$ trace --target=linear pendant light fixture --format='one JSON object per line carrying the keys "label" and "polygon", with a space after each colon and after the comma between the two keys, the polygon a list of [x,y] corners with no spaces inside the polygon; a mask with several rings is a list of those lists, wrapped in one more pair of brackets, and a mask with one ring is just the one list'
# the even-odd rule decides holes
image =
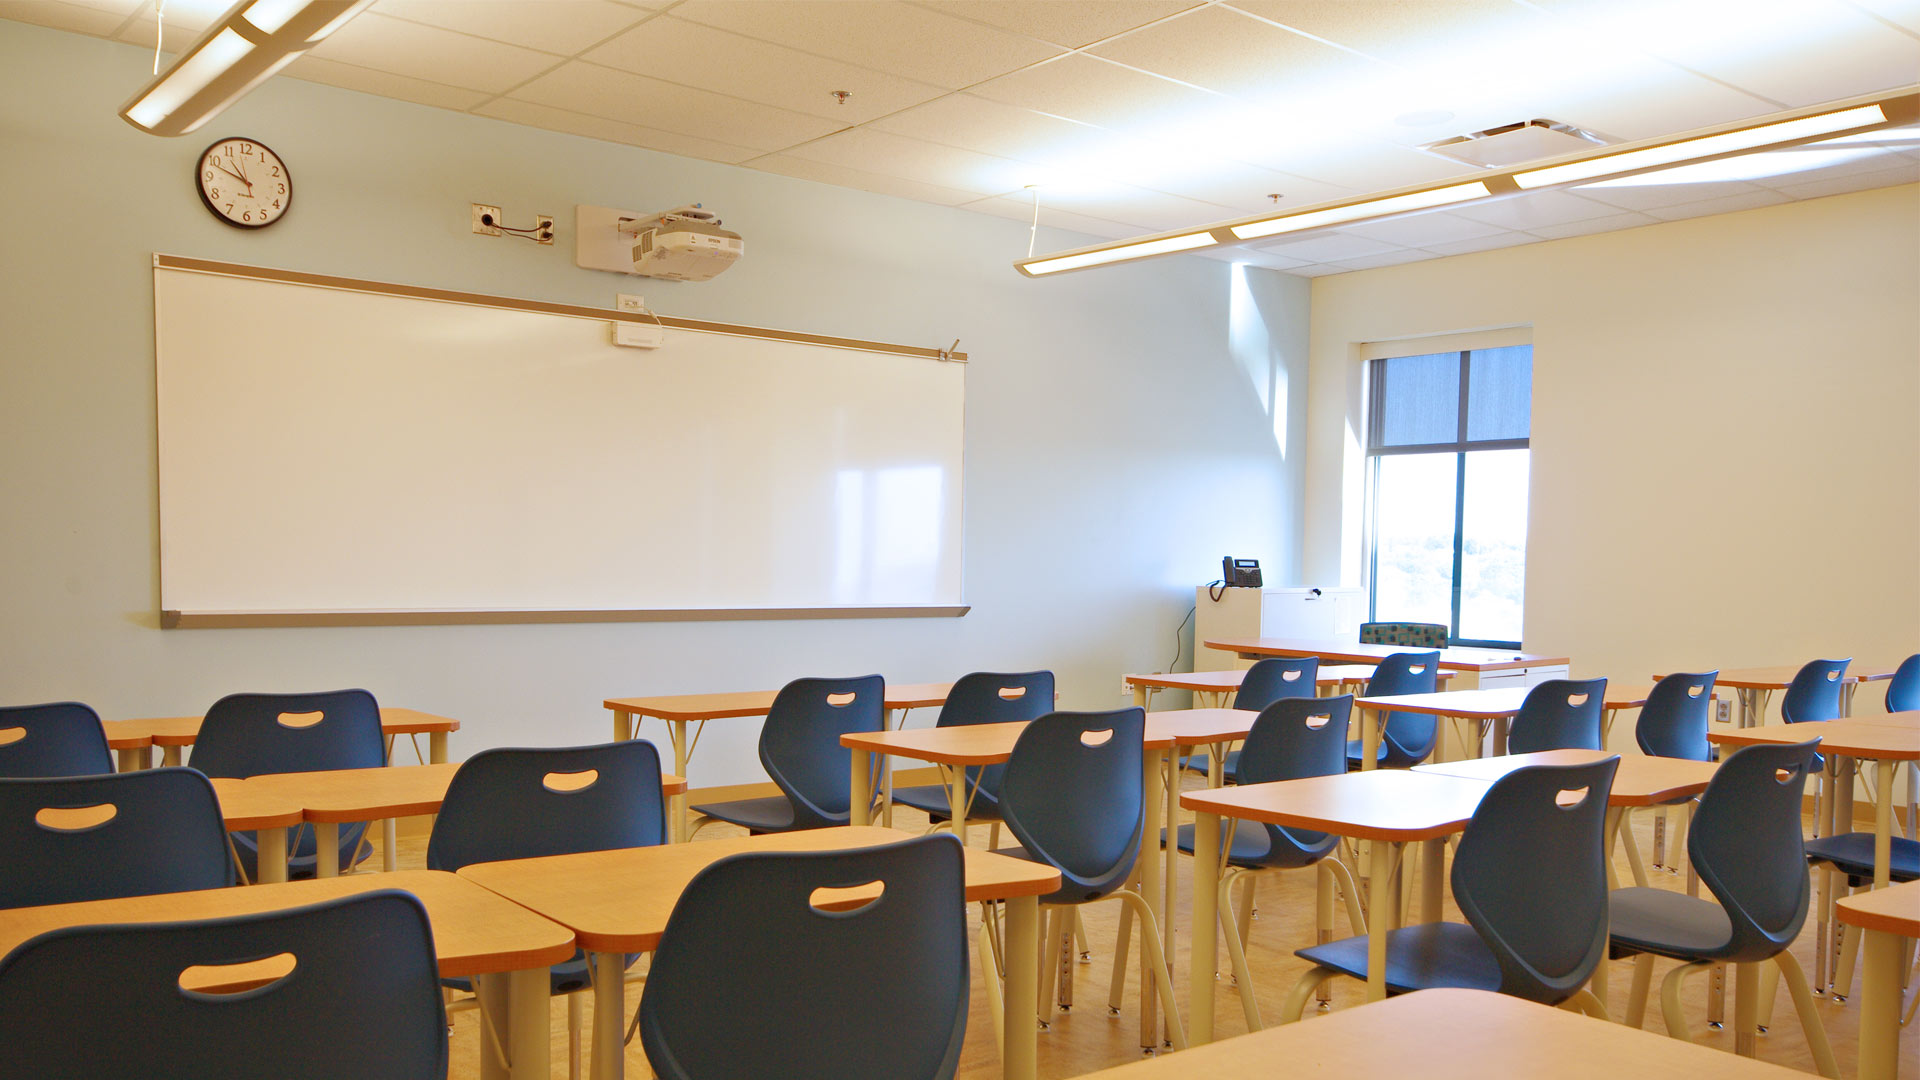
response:
{"label": "linear pendant light fixture", "polygon": [[1817,141],[1831,136],[1910,124],[1920,119],[1920,88],[1909,87],[1893,93],[1825,105],[1769,118],[1762,123],[1745,122],[1662,142],[1653,141],[1576,157],[1556,165],[1491,173],[1473,181],[1405,189],[1364,200],[1246,218],[1178,232],[1122,240],[1014,262],[1014,267],[1029,278],[1217,246],[1233,246],[1269,237],[1422,212],[1435,208],[1618,177]]}
{"label": "linear pendant light fixture", "polygon": [[163,72],[124,105],[119,115],[136,127],[156,135],[178,136],[195,130],[370,5],[374,0],[243,0],[220,17]]}

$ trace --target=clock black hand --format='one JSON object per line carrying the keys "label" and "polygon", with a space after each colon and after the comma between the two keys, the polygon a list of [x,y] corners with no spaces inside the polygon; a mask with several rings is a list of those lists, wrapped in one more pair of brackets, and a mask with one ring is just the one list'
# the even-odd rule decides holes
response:
{"label": "clock black hand", "polygon": [[216,168],[237,180],[241,180],[244,184],[246,182],[245,178],[240,174],[226,168],[216,161],[212,163]]}

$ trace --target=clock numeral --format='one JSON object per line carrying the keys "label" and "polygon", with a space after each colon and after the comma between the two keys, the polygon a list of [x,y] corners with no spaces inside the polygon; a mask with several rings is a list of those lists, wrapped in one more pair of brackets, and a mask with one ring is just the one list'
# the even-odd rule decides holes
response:
{"label": "clock numeral", "polygon": [[273,208],[277,210],[280,208],[280,201],[276,199],[272,204]]}
{"label": "clock numeral", "polygon": [[282,174],[279,166],[276,165],[272,167],[271,175],[277,178]]}
{"label": "clock numeral", "polygon": [[203,179],[205,181],[210,182],[214,180],[215,175],[212,169],[208,169],[204,174]]}
{"label": "clock numeral", "polygon": [[233,144],[228,144],[224,146],[224,152],[227,158],[232,159],[234,150]]}
{"label": "clock numeral", "polygon": [[286,185],[283,183],[277,185],[278,193],[281,194],[285,194],[286,190]]}
{"label": "clock numeral", "polygon": [[220,199],[220,194],[218,188],[210,189],[209,197],[216,201]]}
{"label": "clock numeral", "polygon": [[234,208],[234,204],[230,202],[227,203],[225,209],[230,215]]}
{"label": "clock numeral", "polygon": [[246,222],[251,222],[251,210],[242,214],[242,220]]}

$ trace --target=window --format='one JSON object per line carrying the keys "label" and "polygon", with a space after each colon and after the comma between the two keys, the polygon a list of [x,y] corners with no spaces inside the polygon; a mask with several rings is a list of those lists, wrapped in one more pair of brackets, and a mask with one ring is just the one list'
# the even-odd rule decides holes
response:
{"label": "window", "polygon": [[1449,644],[1518,647],[1521,641],[1530,454],[1531,344],[1376,357],[1368,362],[1370,414],[1367,451],[1372,490],[1370,571],[1372,619],[1379,621],[1443,623],[1450,628]]}

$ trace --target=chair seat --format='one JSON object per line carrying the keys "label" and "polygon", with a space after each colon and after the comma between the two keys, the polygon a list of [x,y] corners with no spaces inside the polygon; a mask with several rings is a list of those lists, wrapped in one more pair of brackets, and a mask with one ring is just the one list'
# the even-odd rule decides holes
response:
{"label": "chair seat", "polygon": [[[1502,980],[1497,960],[1471,925],[1438,921],[1389,931],[1386,944],[1387,966],[1385,977],[1388,993],[1396,994],[1434,988],[1460,988],[1499,991]],[[1364,981],[1368,975],[1368,938],[1363,935],[1295,951],[1296,955],[1313,963]]]}
{"label": "chair seat", "polygon": [[796,828],[794,811],[790,802],[785,795],[694,806],[692,810],[712,818],[748,829],[752,834],[791,831]]}
{"label": "chair seat", "polygon": [[[1870,881],[1874,878],[1874,834],[1867,832],[1851,832],[1809,840],[1804,845],[1809,862],[1829,864],[1852,878]],[[1890,879],[1895,882],[1920,881],[1920,843],[1897,835],[1891,837],[1890,863]]]}
{"label": "chair seat", "polygon": [[[1282,845],[1276,850],[1267,827],[1251,822],[1243,822],[1234,830],[1228,864],[1248,869],[1295,869],[1312,865],[1327,854],[1337,842],[1326,834],[1297,830],[1283,830],[1302,846]],[[1177,850],[1190,855],[1194,852],[1194,825],[1189,824],[1178,827],[1176,835]],[[1163,829],[1162,844],[1166,841]]]}
{"label": "chair seat", "polygon": [[1610,937],[1614,956],[1644,953],[1680,960],[1714,959],[1731,945],[1733,931],[1730,919],[1718,903],[1676,892],[1646,887],[1628,887],[1609,892]]}
{"label": "chair seat", "polygon": [[[1358,768],[1364,760],[1364,746],[1360,740],[1349,740],[1347,744],[1347,758],[1350,769]],[[1386,740],[1382,739],[1379,743],[1375,760],[1376,764],[1387,761],[1389,749]]]}
{"label": "chair seat", "polygon": [[[1210,761],[1208,753],[1197,753],[1182,758],[1182,769],[1206,774],[1210,771]],[[1240,750],[1229,750],[1223,758],[1223,774],[1230,783],[1238,764]]]}
{"label": "chair seat", "polygon": [[[925,811],[933,821],[942,822],[950,819],[949,800],[949,789],[942,785],[925,785],[896,789],[893,793],[893,802]],[[1001,820],[997,804],[983,794],[976,793],[966,811],[969,823]]]}

